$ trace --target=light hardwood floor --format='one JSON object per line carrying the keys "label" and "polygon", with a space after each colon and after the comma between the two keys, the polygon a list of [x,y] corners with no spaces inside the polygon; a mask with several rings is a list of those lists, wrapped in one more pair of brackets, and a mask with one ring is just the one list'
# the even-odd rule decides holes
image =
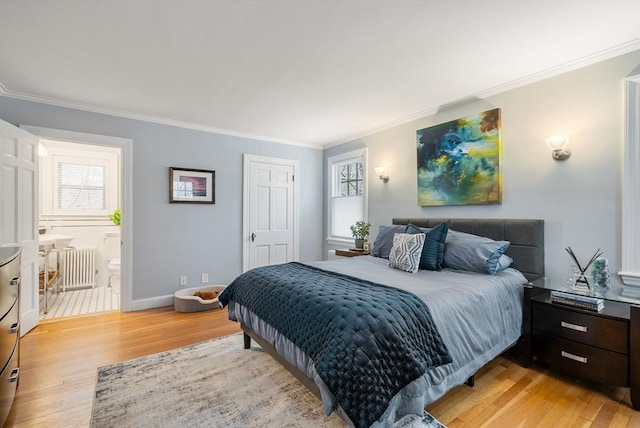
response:
{"label": "light hardwood floor", "polygon": [[[111,312],[81,317],[44,321],[35,329],[24,336],[21,342],[20,383],[15,401],[6,426],[62,428],[89,426],[96,375],[98,367],[238,332],[240,326],[227,320],[226,310],[195,313],[177,313],[170,307],[156,309],[129,313]],[[628,389],[598,386],[555,375],[537,365],[530,369],[524,369],[510,356],[496,358],[477,374],[475,387],[460,386],[426,408],[450,428],[461,427],[640,427],[640,413],[631,409]]]}

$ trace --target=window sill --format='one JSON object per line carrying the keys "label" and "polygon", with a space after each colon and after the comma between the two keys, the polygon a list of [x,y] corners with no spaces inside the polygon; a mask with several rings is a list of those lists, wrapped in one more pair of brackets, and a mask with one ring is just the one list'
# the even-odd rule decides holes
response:
{"label": "window sill", "polygon": [[354,239],[338,238],[334,237],[330,237],[326,239],[328,245],[345,246],[354,245]]}

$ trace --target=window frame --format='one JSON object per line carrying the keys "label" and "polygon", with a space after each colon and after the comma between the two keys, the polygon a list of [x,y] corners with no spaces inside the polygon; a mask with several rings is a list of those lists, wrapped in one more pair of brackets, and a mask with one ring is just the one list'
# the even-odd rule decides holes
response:
{"label": "window frame", "polygon": [[[44,139],[40,140],[46,144],[48,155],[39,159],[41,164],[40,185],[40,215],[41,219],[60,220],[77,220],[81,218],[105,220],[109,220],[109,215],[116,209],[120,207],[119,191],[120,187],[120,154],[119,149],[105,146],[88,146],[83,144]],[[69,209],[59,208],[59,180],[58,169],[60,164],[97,165],[105,167],[105,209]],[[42,190],[46,187],[50,187],[50,192]]]}
{"label": "window frame", "polygon": [[340,164],[347,163],[352,160],[355,161],[362,160],[362,182],[363,186],[362,197],[362,206],[363,216],[362,220],[368,221],[368,184],[367,161],[367,149],[363,148],[331,156],[327,158],[326,180],[327,196],[327,239],[328,244],[335,245],[352,245],[354,241],[352,237],[334,235],[332,221],[334,192],[338,189],[337,177],[334,173],[334,167]]}

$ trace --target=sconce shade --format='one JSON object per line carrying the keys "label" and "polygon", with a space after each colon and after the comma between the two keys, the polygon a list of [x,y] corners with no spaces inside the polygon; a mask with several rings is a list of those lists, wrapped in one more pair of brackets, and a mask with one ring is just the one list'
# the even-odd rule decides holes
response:
{"label": "sconce shade", "polygon": [[549,136],[545,138],[545,140],[548,146],[553,150],[560,150],[565,147],[568,142],[568,138],[569,139],[567,135],[552,135],[554,136]]}
{"label": "sconce shade", "polygon": [[545,140],[548,147],[552,149],[552,155],[553,159],[558,160],[565,160],[569,158],[572,152],[566,147],[569,139],[569,135],[559,134],[546,137]]}
{"label": "sconce shade", "polygon": [[389,179],[388,175],[386,171],[386,167],[376,167],[375,169],[376,173],[382,181],[386,183]]}

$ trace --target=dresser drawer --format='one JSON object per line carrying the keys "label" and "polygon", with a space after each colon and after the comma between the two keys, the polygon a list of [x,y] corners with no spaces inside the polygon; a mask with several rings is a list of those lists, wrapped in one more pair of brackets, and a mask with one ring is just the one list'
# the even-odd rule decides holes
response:
{"label": "dresser drawer", "polygon": [[17,301],[10,310],[0,321],[0,369],[6,362],[13,351],[13,350],[18,339],[18,316],[19,306]]}
{"label": "dresser drawer", "polygon": [[18,381],[19,370],[18,367],[17,346],[4,369],[0,373],[0,426],[4,426],[4,424],[11,408],[15,394]]}
{"label": "dresser drawer", "polygon": [[553,368],[567,374],[607,384],[622,386],[628,386],[629,379],[628,364],[628,356],[543,333],[538,331],[533,331],[533,347],[536,356],[547,363]]}
{"label": "dresser drawer", "polygon": [[20,272],[20,257],[16,257],[0,268],[0,318],[12,307],[18,296]]}
{"label": "dresser drawer", "polygon": [[576,311],[570,309],[537,302],[532,303],[532,314],[533,324],[536,329],[571,340],[624,354],[628,354],[628,322],[624,320],[618,320]]}

